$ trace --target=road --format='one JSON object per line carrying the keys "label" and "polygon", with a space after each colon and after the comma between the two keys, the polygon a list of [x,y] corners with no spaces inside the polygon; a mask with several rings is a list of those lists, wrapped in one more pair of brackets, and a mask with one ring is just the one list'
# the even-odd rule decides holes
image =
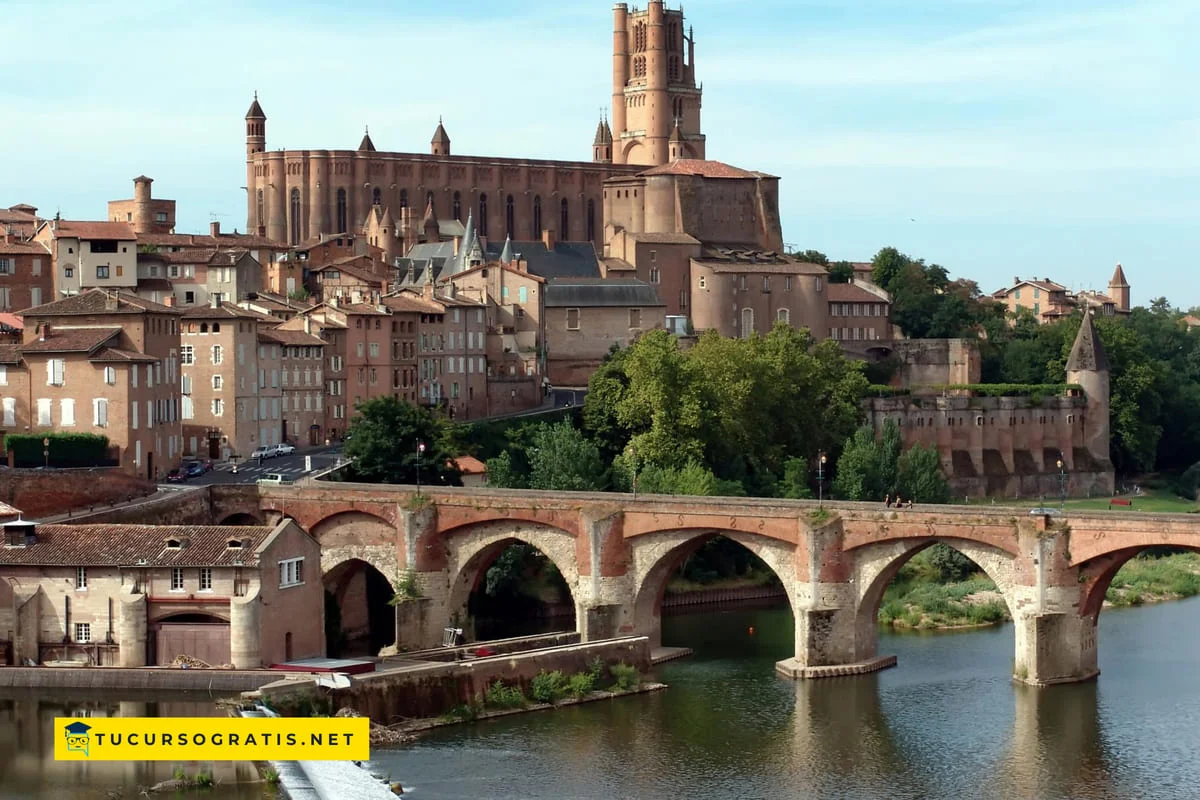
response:
{"label": "road", "polygon": [[312,448],[299,451],[294,455],[278,457],[264,460],[261,464],[251,461],[239,463],[236,475],[232,470],[232,465],[224,463],[217,464],[212,471],[200,477],[192,478],[181,484],[170,484],[174,486],[198,486],[218,484],[253,484],[266,473],[277,473],[293,481],[297,480],[310,473],[306,469],[306,458],[311,457],[313,472],[333,466],[342,455],[342,447],[338,445],[329,447]]}

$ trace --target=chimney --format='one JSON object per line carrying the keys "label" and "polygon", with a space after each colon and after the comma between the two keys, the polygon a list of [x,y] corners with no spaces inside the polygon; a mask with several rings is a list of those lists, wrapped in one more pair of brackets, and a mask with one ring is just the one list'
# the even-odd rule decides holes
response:
{"label": "chimney", "polygon": [[548,251],[554,251],[556,243],[555,230],[552,228],[547,228],[542,231],[542,240],[544,245]]}
{"label": "chimney", "polygon": [[1019,284],[1022,280],[1018,276],[1014,276],[1013,279],[1013,284],[1015,285]]}
{"label": "chimney", "polygon": [[176,307],[176,298],[173,293],[166,297],[164,301],[164,305],[170,308]]}
{"label": "chimney", "polygon": [[220,225],[219,221],[210,221],[210,236],[215,238],[220,236]]}
{"label": "chimney", "polygon": [[215,309],[219,306],[217,293],[210,293],[209,300],[210,308]]}
{"label": "chimney", "polygon": [[109,293],[105,292],[105,311],[117,311],[119,306],[118,298],[115,293]]}
{"label": "chimney", "polygon": [[189,244],[194,246],[195,242],[195,235],[193,234],[189,234]]}
{"label": "chimney", "polygon": [[310,316],[303,316],[303,329],[305,334],[312,335],[312,322]]}
{"label": "chimney", "polygon": [[51,326],[49,322],[43,322],[40,327],[40,333],[39,340],[44,342],[49,331]]}
{"label": "chimney", "polygon": [[422,296],[427,299],[432,299],[434,296],[434,286],[432,282],[425,282],[422,286]]}

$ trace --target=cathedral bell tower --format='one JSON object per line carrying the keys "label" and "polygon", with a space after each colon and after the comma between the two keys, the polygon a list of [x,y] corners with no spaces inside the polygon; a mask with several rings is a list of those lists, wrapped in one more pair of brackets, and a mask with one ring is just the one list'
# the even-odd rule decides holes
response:
{"label": "cathedral bell tower", "polygon": [[[701,87],[695,82],[694,39],[690,28],[685,32],[683,11],[666,9],[662,0],[649,0],[647,9],[630,12],[627,3],[618,3],[614,8],[612,127],[612,163],[660,166],[678,158],[705,159],[705,138],[701,131]],[[678,130],[679,147],[673,147],[672,136]]]}

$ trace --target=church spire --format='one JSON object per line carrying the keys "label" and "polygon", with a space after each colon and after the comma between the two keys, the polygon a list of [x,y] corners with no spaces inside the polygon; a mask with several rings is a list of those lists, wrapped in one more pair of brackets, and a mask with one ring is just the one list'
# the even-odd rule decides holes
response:
{"label": "church spire", "polygon": [[431,141],[431,155],[449,156],[451,153],[450,147],[451,141],[443,125],[442,117],[439,115],[439,122]]}
{"label": "church spire", "polygon": [[1066,365],[1067,373],[1084,371],[1095,372],[1108,372],[1110,368],[1109,362],[1092,320],[1092,315],[1089,309],[1085,308],[1082,322],[1075,340]]}
{"label": "church spire", "polygon": [[363,139],[362,139],[358,148],[358,152],[375,152],[376,149],[369,135],[369,127],[365,127]]}
{"label": "church spire", "polygon": [[513,250],[511,238],[511,234],[507,236],[498,261],[503,265],[511,265],[514,260],[515,260]]}

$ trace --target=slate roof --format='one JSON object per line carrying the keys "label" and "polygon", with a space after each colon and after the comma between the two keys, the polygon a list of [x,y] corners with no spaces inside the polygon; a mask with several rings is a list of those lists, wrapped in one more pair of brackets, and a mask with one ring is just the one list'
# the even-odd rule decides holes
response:
{"label": "slate roof", "polygon": [[[22,547],[0,547],[0,565],[117,567],[121,566],[182,567],[231,566],[236,559],[251,567],[258,565],[258,551],[276,529],[262,526],[166,526],[117,524],[97,525],[72,525],[46,524],[36,526],[36,543]],[[188,544],[176,549],[167,547],[166,541],[172,537]],[[235,549],[227,547],[230,539],[242,541],[242,547]],[[146,559],[146,565],[138,565],[141,559]]]}
{"label": "slate roof", "polygon": [[[179,315],[183,312],[175,308],[168,307],[126,292],[111,291],[97,288],[24,311],[23,315],[57,316],[66,315],[99,315],[122,314],[163,313]],[[113,297],[117,299],[116,309],[106,308],[108,300]]]}
{"label": "slate roof", "polygon": [[640,280],[623,278],[617,279],[598,279],[555,279],[548,282],[544,290],[544,304],[546,308],[559,307],[658,307],[666,305],[658,296],[653,286]]}
{"label": "slate roof", "polygon": [[21,352],[26,354],[35,353],[91,353],[120,334],[122,329],[118,327],[58,328],[52,326],[48,335],[43,339],[37,339],[21,345]]}
{"label": "slate roof", "polygon": [[[600,278],[599,260],[591,242],[556,242],[553,250],[549,250],[541,240],[536,241],[512,241],[512,248],[516,257],[528,263],[528,271],[532,274],[546,279],[565,278]],[[503,247],[502,243],[489,242],[486,251],[488,261],[497,262]]]}
{"label": "slate roof", "polygon": [[1110,367],[1108,359],[1093,323],[1091,314],[1085,311],[1080,328],[1078,332],[1066,365],[1066,371],[1108,371]]}

